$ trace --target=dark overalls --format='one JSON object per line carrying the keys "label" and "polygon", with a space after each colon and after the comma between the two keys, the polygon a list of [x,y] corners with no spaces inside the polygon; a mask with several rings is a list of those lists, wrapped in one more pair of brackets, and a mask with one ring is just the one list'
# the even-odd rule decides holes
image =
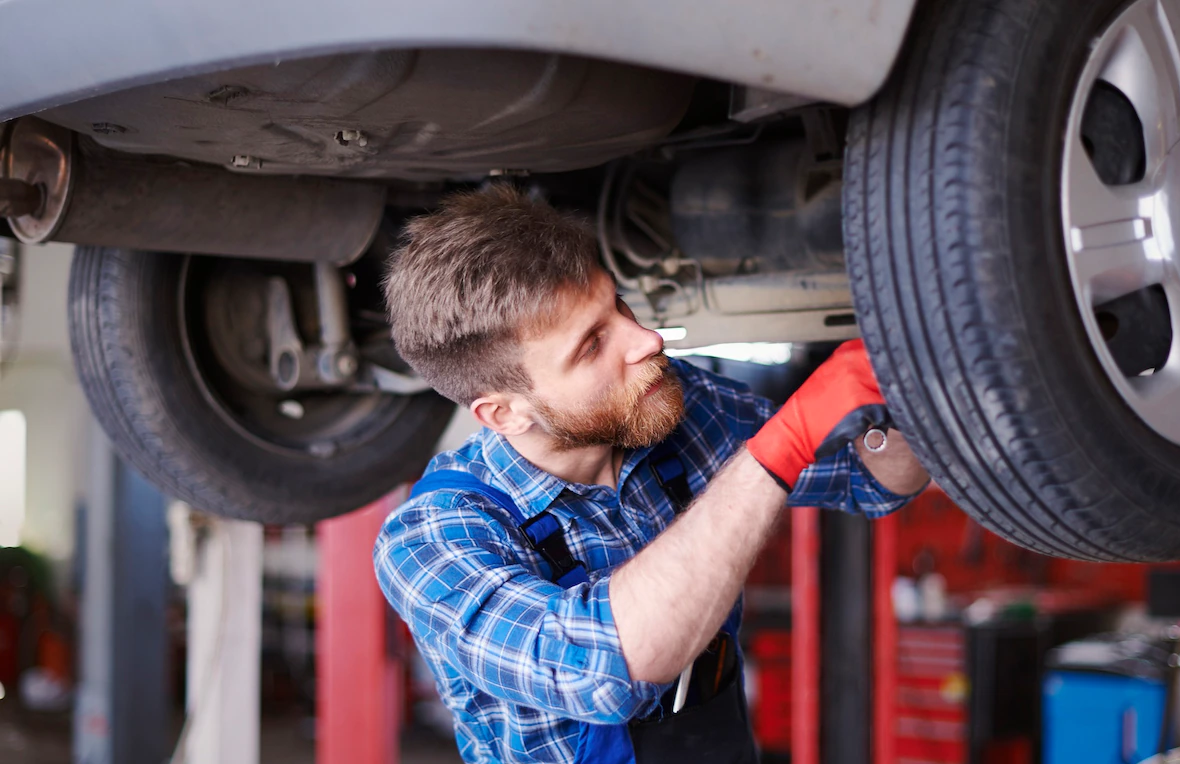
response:
{"label": "dark overalls", "polygon": [[[755,764],[758,760],[743,689],[742,658],[737,639],[740,616],[735,607],[708,649],[694,663],[687,703],[679,713],[672,714],[672,700],[676,687],[664,694],[659,709],[649,717],[615,725],[583,723],[575,757],[576,764]],[[486,497],[508,512],[531,545],[552,569],[550,579],[565,589],[589,581],[584,564],[572,557],[557,519],[547,511],[527,520],[508,495],[486,484],[465,471],[439,470],[426,475],[413,487],[412,497],[445,488],[468,490]],[[654,473],[678,512],[685,510],[692,497],[680,458],[657,447],[648,458]]]}

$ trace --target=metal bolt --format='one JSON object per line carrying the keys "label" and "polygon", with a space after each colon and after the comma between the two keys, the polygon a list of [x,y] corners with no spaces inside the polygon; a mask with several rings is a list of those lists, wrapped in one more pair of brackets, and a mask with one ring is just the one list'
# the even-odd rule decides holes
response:
{"label": "metal bolt", "polygon": [[362,131],[355,129],[347,129],[336,132],[335,139],[341,146],[346,146],[354,142],[359,146],[363,147],[368,145],[368,138]]}
{"label": "metal bolt", "polygon": [[1180,655],[1175,654],[1171,654],[1168,658],[1167,663],[1170,668],[1175,668],[1180,667]]}
{"label": "metal bolt", "polygon": [[299,360],[297,354],[288,349],[284,349],[278,354],[273,372],[277,384],[283,389],[292,389],[298,380],[299,372]]}
{"label": "metal bolt", "polygon": [[279,410],[282,415],[290,419],[298,420],[303,418],[305,412],[304,408],[300,402],[292,399],[282,401],[279,405]]}
{"label": "metal bolt", "polygon": [[337,358],[336,367],[339,374],[345,377],[351,377],[357,370],[358,364],[356,358],[349,354],[340,354]]}
{"label": "metal bolt", "polygon": [[13,218],[35,214],[41,209],[44,199],[44,194],[41,187],[15,179],[0,179],[0,217]]}
{"label": "metal bolt", "polygon": [[235,100],[247,95],[250,92],[244,87],[232,85],[223,85],[206,94],[205,99],[211,103],[224,106]]}
{"label": "metal bolt", "polygon": [[1168,640],[1175,641],[1180,640],[1180,625],[1173,624],[1166,628],[1165,635]]}

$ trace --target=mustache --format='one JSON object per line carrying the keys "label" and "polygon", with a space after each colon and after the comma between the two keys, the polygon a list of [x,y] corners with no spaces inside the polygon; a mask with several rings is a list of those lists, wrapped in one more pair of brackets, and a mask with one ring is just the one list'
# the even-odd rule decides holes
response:
{"label": "mustache", "polygon": [[629,397],[633,398],[636,402],[644,396],[650,387],[666,377],[670,364],[670,359],[661,351],[658,355],[652,357],[648,364],[643,370],[640,377],[636,381],[633,389],[629,391]]}
{"label": "mustache", "polygon": [[[588,446],[609,445],[630,448],[651,444],[667,436],[683,416],[682,390],[678,377],[667,356],[661,353],[647,360],[629,384],[607,389],[597,398],[563,410],[555,409],[538,398],[534,402],[540,416],[540,424],[553,439],[557,450],[564,451]],[[648,399],[647,394],[656,383],[663,383]]]}

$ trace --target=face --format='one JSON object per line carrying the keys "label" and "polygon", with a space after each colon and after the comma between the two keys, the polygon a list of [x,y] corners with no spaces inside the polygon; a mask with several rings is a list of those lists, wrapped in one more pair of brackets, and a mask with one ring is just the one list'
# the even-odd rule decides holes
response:
{"label": "face", "polygon": [[683,399],[681,386],[664,353],[662,337],[638,324],[628,306],[617,296],[613,281],[604,273],[597,274],[588,291],[568,292],[560,303],[562,319],[541,336],[523,341],[524,364],[535,386],[526,398],[533,411],[533,419],[552,439],[557,450],[568,450],[590,446],[639,447],[657,443],[671,432],[683,417]]}

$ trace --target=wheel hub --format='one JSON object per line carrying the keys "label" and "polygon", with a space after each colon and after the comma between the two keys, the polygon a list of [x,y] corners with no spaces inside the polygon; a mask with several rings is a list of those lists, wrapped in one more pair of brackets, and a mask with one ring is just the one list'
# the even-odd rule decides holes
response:
{"label": "wheel hub", "polygon": [[1124,400],[1147,425],[1172,442],[1180,443],[1180,266],[1176,238],[1180,224],[1180,95],[1180,1],[1140,0],[1127,7],[1095,42],[1076,89],[1067,125],[1061,184],[1061,202],[1066,253],[1075,296],[1088,335],[1102,367]]}

